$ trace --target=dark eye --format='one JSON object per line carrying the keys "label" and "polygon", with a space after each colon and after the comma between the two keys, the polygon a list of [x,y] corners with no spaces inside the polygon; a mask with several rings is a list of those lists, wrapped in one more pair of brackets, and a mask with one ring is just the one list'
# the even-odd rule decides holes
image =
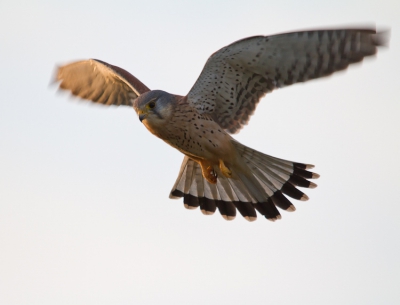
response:
{"label": "dark eye", "polygon": [[148,104],[148,107],[152,109],[153,108],[155,107],[155,103],[156,102],[152,101]]}

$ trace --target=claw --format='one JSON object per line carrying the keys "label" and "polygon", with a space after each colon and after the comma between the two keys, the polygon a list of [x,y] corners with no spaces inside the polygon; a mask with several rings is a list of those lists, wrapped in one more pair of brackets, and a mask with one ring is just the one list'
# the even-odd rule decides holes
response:
{"label": "claw", "polygon": [[203,172],[204,177],[208,180],[207,181],[213,184],[216,184],[217,180],[217,175],[212,166],[208,166],[205,174],[205,176]]}
{"label": "claw", "polygon": [[218,175],[216,171],[214,169],[214,165],[213,163],[206,160],[199,160],[198,163],[200,164],[202,172],[203,177],[210,183],[212,184],[216,184],[217,182]]}

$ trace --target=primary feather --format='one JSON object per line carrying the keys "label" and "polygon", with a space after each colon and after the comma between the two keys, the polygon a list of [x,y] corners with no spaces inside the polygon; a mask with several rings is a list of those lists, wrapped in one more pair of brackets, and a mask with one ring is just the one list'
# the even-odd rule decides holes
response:
{"label": "primary feather", "polygon": [[221,49],[212,55],[208,60],[201,74],[188,95],[189,102],[201,113],[210,113],[219,124],[230,133],[237,133],[248,121],[261,97],[275,89],[296,83],[330,75],[334,72],[347,68],[349,64],[361,61],[366,56],[375,55],[378,46],[385,43],[385,33],[378,33],[370,29],[344,29],[342,30],[322,30],[298,32],[268,36],[256,36],[240,40]]}

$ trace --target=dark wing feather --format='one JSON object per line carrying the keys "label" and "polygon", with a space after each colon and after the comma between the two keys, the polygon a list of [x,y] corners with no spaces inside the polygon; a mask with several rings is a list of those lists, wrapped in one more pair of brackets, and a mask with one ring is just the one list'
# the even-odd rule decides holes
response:
{"label": "dark wing feather", "polygon": [[364,57],[375,54],[378,46],[386,42],[386,33],[377,33],[372,29],[349,29],[347,30],[321,30],[298,32],[269,36],[257,36],[244,39],[227,46],[213,54],[208,60],[201,74],[188,95],[188,101],[201,113],[210,113],[213,119],[219,123],[221,127],[232,133],[238,132],[248,121],[261,97],[277,88],[329,75],[336,71],[345,69],[349,64],[361,61]]}
{"label": "dark wing feather", "polygon": [[60,88],[71,91],[73,95],[98,103],[106,105],[126,105],[131,106],[133,101],[140,95],[150,90],[136,78],[124,69],[114,66],[102,61],[92,59],[72,63],[58,68],[56,80],[60,82]]}

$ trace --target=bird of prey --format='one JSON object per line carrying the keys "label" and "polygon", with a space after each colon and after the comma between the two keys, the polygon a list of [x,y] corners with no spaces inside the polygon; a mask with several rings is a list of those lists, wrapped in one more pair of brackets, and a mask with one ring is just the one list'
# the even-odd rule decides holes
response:
{"label": "bird of prey", "polygon": [[56,78],[61,89],[69,90],[75,96],[105,105],[123,105],[133,107],[144,126],[153,134],[184,154],[179,174],[170,194],[170,198],[183,198],[184,206],[189,209],[195,209],[200,206],[202,213],[208,215],[213,214],[217,208],[225,220],[235,219],[237,209],[243,217],[249,221],[257,220],[257,211],[271,221],[282,218],[279,210],[294,211],[295,207],[285,196],[304,201],[309,198],[296,187],[315,188],[316,184],[308,180],[318,178],[318,174],[309,171],[313,165],[289,161],[261,153],[238,142],[230,135],[238,132],[249,120],[261,98],[275,89],[325,76],[347,68],[349,64],[362,61],[364,57],[374,55],[377,51],[377,47],[385,43],[385,34],[372,28],[331,30],[327,29],[295,32],[268,36],[254,36],[237,41],[219,50],[210,56],[196,82],[186,96],[175,95],[159,90],[151,90],[126,70],[96,59],[77,61],[58,68]]}

